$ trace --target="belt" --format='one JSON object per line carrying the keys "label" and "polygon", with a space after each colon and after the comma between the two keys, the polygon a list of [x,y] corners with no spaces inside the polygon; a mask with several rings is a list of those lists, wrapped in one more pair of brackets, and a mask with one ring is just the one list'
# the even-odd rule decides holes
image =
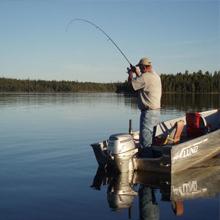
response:
{"label": "belt", "polygon": [[159,110],[161,108],[153,109],[152,109],[148,107],[144,109],[141,109],[141,112],[151,110]]}
{"label": "belt", "polygon": [[144,108],[146,109],[141,109],[141,112],[149,110],[152,110],[149,108]]}

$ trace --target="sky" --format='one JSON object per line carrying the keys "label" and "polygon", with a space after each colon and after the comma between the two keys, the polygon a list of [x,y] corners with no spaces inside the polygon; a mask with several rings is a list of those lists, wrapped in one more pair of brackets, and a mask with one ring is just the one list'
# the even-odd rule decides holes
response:
{"label": "sky", "polygon": [[86,19],[100,26],[116,43],[124,53],[132,64],[137,64],[140,58],[149,57],[152,61],[154,69],[159,73],[175,74],[187,70],[191,72],[200,70],[213,72],[220,69],[220,0],[112,0],[0,0],[0,77],[23,79],[65,80],[101,82],[112,82],[125,81],[127,77],[126,69],[129,64],[111,42],[97,29],[87,23],[73,21],[66,32],[67,25],[73,18],[81,18]]}

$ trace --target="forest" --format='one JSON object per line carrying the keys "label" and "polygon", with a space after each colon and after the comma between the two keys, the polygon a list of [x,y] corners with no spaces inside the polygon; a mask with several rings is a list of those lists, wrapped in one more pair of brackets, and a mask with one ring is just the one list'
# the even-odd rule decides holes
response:
{"label": "forest", "polygon": [[185,73],[177,73],[176,75],[168,74],[170,75],[162,74],[161,77],[163,87],[163,91],[167,92],[168,93],[220,93],[220,71],[215,71],[213,74],[207,71],[203,73],[200,69],[198,72],[189,73],[188,71],[185,71]]}
{"label": "forest", "polygon": [[[81,82],[75,81],[54,81],[56,80],[48,81],[44,80],[14,79],[0,77],[0,92],[14,92],[37,93],[46,93],[77,92],[105,92],[128,93],[134,93],[131,86],[127,81],[123,82],[107,83]],[[185,93],[197,94],[195,93],[203,94],[220,93],[220,71],[215,71],[213,74],[207,71],[203,73],[200,69],[198,72],[189,73],[189,71],[186,71],[183,73],[180,72],[176,74],[160,74],[161,77],[163,92],[164,93],[187,94]]]}

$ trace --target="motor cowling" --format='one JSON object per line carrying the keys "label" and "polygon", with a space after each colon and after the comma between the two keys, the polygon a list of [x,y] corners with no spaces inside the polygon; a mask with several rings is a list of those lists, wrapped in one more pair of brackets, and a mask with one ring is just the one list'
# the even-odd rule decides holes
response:
{"label": "motor cowling", "polygon": [[108,141],[108,148],[107,146],[108,151],[112,158],[115,165],[119,172],[123,173],[124,172],[128,172],[134,169],[133,162],[132,160],[134,156],[138,151],[138,150],[135,145],[135,143],[132,136],[129,134],[113,134],[115,135],[111,135]]}
{"label": "motor cowling", "polygon": [[113,155],[118,154],[124,153],[131,150],[135,149],[135,144],[133,138],[130,134],[125,134],[121,133],[123,134],[115,134],[110,136],[108,142],[108,149],[109,153]]}

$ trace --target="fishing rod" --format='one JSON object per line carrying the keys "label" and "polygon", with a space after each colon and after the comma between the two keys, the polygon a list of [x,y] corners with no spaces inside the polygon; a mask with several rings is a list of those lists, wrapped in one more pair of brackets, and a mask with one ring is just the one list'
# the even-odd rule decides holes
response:
{"label": "fishing rod", "polygon": [[87,23],[93,26],[106,36],[108,40],[110,40],[112,43],[118,50],[121,54],[126,60],[129,63],[130,67],[134,67],[133,66],[127,57],[124,53],[114,41],[101,27],[90,21],[85,19],[80,18],[77,18],[70,20],[71,21],[67,24],[66,29],[67,32],[69,27],[73,22],[78,21],[79,21]]}

